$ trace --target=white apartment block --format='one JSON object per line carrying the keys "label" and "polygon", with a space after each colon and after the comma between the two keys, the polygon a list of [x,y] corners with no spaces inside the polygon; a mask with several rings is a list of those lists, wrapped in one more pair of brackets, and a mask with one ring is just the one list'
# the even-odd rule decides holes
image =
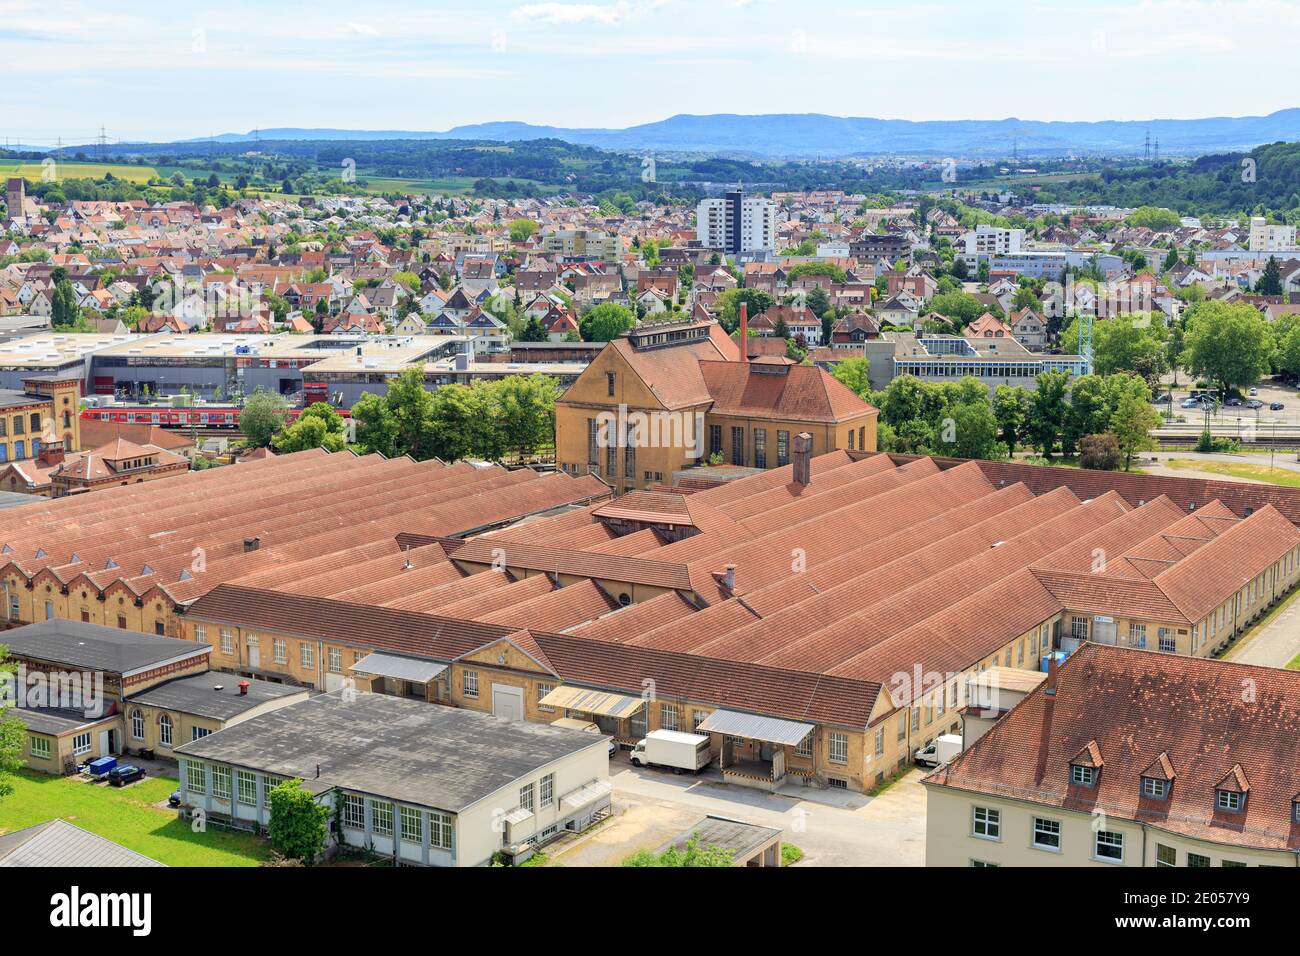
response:
{"label": "white apartment block", "polygon": [[1262,217],[1252,217],[1250,221],[1249,250],[1255,252],[1296,251],[1297,226],[1292,225],[1271,225]]}
{"label": "white apartment block", "polygon": [[1021,252],[1025,233],[1024,229],[1005,228],[982,224],[961,236],[964,247],[964,252],[967,257],[997,255],[1015,255]]}
{"label": "white apartment block", "polygon": [[734,255],[752,252],[775,251],[777,206],[772,200],[755,197],[745,197],[738,191],[731,191],[721,198],[702,199],[697,208],[697,238],[704,247],[719,249]]}

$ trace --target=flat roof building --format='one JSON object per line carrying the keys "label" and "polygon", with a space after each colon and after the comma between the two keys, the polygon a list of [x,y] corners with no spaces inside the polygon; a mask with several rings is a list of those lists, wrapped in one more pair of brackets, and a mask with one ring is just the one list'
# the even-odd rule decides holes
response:
{"label": "flat roof building", "polygon": [[340,841],[409,863],[450,866],[484,866],[502,849],[522,857],[562,833],[582,829],[609,809],[607,740],[602,736],[552,725],[497,720],[489,715],[380,694],[339,691],[260,716],[180,748],[182,800],[188,805],[237,821],[269,823],[266,791],[285,779],[300,778],[307,789],[332,808],[334,793],[342,800]]}

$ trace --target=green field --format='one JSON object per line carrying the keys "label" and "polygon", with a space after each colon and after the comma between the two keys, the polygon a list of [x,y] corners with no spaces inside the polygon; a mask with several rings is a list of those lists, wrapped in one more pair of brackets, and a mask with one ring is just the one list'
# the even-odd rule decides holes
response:
{"label": "green field", "polygon": [[152,778],[121,788],[92,784],[77,777],[56,777],[23,771],[13,777],[14,793],[0,799],[0,834],[60,818],[170,866],[256,866],[269,855],[269,843],[254,836],[210,827],[205,833],[194,833],[189,822],[180,819],[175,811],[158,807],[179,784],[174,778]]}
{"label": "green field", "polygon": [[1300,487],[1300,473],[1287,469],[1275,468],[1271,469],[1265,465],[1260,465],[1212,460],[1184,459],[1169,459],[1164,464],[1175,469],[1188,469],[1212,473],[1226,478],[1249,479],[1290,487]]}
{"label": "green field", "polygon": [[[57,164],[58,179],[103,179],[106,173],[112,173],[113,177],[136,183],[146,183],[157,175],[157,170],[151,166],[139,166],[128,164],[64,161]],[[32,181],[40,182],[44,171],[42,162],[26,162],[0,161],[0,177],[19,176]]]}

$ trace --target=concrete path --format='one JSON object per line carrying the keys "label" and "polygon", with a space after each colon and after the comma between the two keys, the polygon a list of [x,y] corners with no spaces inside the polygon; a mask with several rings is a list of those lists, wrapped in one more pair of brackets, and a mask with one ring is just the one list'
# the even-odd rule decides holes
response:
{"label": "concrete path", "polygon": [[1300,590],[1287,599],[1287,603],[1270,619],[1243,642],[1239,641],[1223,657],[1234,662],[1283,668],[1300,654]]}

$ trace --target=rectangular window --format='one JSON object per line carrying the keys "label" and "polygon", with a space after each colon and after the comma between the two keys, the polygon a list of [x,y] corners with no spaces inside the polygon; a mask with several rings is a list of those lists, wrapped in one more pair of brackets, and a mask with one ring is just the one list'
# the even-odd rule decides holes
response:
{"label": "rectangular window", "polygon": [[284,639],[273,639],[273,652],[274,662],[278,664],[287,664],[287,643]]}
{"label": "rectangular window", "polygon": [[230,629],[222,628],[220,631],[220,644],[221,652],[228,655],[233,653],[234,649],[234,638],[233,633]]}
{"label": "rectangular window", "polygon": [[722,453],[722,426],[714,424],[709,426],[709,448],[710,456]]}
{"label": "rectangular window", "polygon": [[1217,793],[1217,809],[1236,812],[1241,809],[1242,794],[1232,791],[1219,790]]}
{"label": "rectangular window", "polygon": [[303,668],[310,668],[314,667],[314,647],[311,643],[300,642],[300,663]]}
{"label": "rectangular window", "polygon": [[342,672],[342,649],[330,647],[328,651],[329,668],[330,672],[338,674]]}
{"label": "rectangular window", "polygon": [[1105,830],[1096,832],[1095,849],[1095,855],[1098,859],[1115,862],[1123,862],[1123,852],[1124,838],[1122,833]]}
{"label": "rectangular window", "polygon": [[538,710],[544,713],[550,713],[554,712],[554,708],[549,706],[544,706],[540,703],[545,697],[555,689],[555,685],[544,683],[538,683],[536,690],[537,694]]}
{"label": "rectangular window", "polygon": [[145,736],[145,722],[143,714],[139,710],[133,711],[131,722],[133,739],[138,740],[143,740]]}
{"label": "rectangular window", "polygon": [[539,787],[540,793],[540,806],[544,808],[552,805],[554,797],[554,774],[547,774],[541,778]]}
{"label": "rectangular window", "polygon": [[214,798],[229,800],[231,793],[231,769],[227,766],[212,766],[212,794]]}
{"label": "rectangular window", "polygon": [[766,447],[766,428],[756,428],[754,431],[754,446],[755,468],[767,468]]}
{"label": "rectangular window", "polygon": [[1168,781],[1159,779],[1144,777],[1142,780],[1142,792],[1144,797],[1163,800],[1166,797],[1168,789]]}
{"label": "rectangular window", "polygon": [[74,755],[79,755],[92,751],[92,737],[90,732],[75,735],[73,742],[73,751]]}
{"label": "rectangular window", "polygon": [[907,735],[907,713],[903,712],[899,714],[897,725],[897,741],[901,742],[905,740]]}
{"label": "rectangular window", "polygon": [[616,373],[612,372],[606,373],[607,381],[607,394],[609,398],[615,396],[616,390]]}
{"label": "rectangular window", "polygon": [[744,439],[744,428],[733,426],[731,429],[731,464],[738,466],[744,466],[745,462]]}
{"label": "rectangular window", "polygon": [[452,847],[452,816],[434,811],[430,811],[429,815],[430,825],[430,847],[451,851]]}
{"label": "rectangular window", "polygon": [[973,814],[972,831],[974,836],[984,839],[1000,840],[1000,810],[978,807],[973,807]]}
{"label": "rectangular window", "polygon": [[212,732],[209,729],[197,726],[193,726],[191,731],[192,735],[192,741],[200,739],[207,736]]}
{"label": "rectangular window", "polygon": [[1159,651],[1167,653],[1172,653],[1176,652],[1176,642],[1173,630],[1168,628],[1158,628]]}
{"label": "rectangular window", "polygon": [[1211,862],[1210,857],[1189,852],[1187,856],[1187,866],[1190,868],[1207,868],[1211,866]]}
{"label": "rectangular window", "polygon": [[783,466],[789,463],[789,431],[785,430],[777,430],[777,466]]}
{"label": "rectangular window", "polygon": [[30,737],[30,752],[33,757],[44,759],[49,757],[51,752],[51,744],[49,738]]}
{"label": "rectangular window", "polygon": [[1129,645],[1135,648],[1142,649],[1146,648],[1146,624],[1131,623],[1129,630]]}
{"label": "rectangular window", "polygon": [[846,734],[835,732],[829,732],[827,739],[827,750],[829,762],[839,764],[848,764],[848,739]]}
{"label": "rectangular window", "polygon": [[813,748],[815,733],[809,732],[795,747],[794,752],[796,756],[805,757],[813,757]]}
{"label": "rectangular window", "polygon": [[342,812],[342,822],[344,827],[357,830],[364,830],[364,798],[358,795],[348,794],[344,796]]}
{"label": "rectangular window", "polygon": [[697,731],[701,723],[709,716],[707,711],[696,709],[692,711],[692,730]]}
{"label": "rectangular window", "polygon": [[534,810],[534,785],[530,783],[520,788],[519,795],[519,808],[531,812]]}
{"label": "rectangular window", "polygon": [[660,725],[663,730],[676,731],[680,729],[679,724],[679,708],[674,704],[660,704]]}
{"label": "rectangular window", "polygon": [[269,805],[270,793],[276,786],[283,782],[282,778],[270,775],[265,775],[262,782],[263,788],[263,803]]}
{"label": "rectangular window", "polygon": [[1092,786],[1095,781],[1096,772],[1096,768],[1077,765],[1071,765],[1071,782],[1076,785],[1087,786]]}
{"label": "rectangular window", "polygon": [[1176,848],[1157,843],[1156,854],[1156,867],[1177,867],[1177,852]]}
{"label": "rectangular window", "polygon": [[479,694],[478,687],[478,675],[476,671],[465,671],[463,674],[463,693],[466,698],[477,699]]}
{"label": "rectangular window", "polygon": [[203,644],[207,644],[206,629],[205,625],[195,625],[195,639],[197,643]]}
{"label": "rectangular window", "polygon": [[188,791],[201,794],[206,792],[206,777],[204,765],[188,760],[186,764],[187,784]]}
{"label": "rectangular window", "polygon": [[1088,619],[1076,616],[1071,618],[1071,636],[1077,640],[1086,640],[1088,636]]}
{"label": "rectangular window", "polygon": [[1055,850],[1059,850],[1061,846],[1061,823],[1057,821],[1040,818],[1034,818],[1032,845],[1036,848]]}
{"label": "rectangular window", "polygon": [[598,466],[599,462],[598,424],[596,419],[590,417],[587,421],[588,425],[588,464]]}
{"label": "rectangular window", "polygon": [[400,810],[400,834],[403,841],[419,844],[423,842],[423,813],[419,810],[403,806]]}
{"label": "rectangular window", "polygon": [[240,770],[236,772],[237,798],[238,803],[248,806],[255,806],[257,794],[257,779],[255,774],[249,771]]}
{"label": "rectangular window", "polygon": [[884,751],[884,729],[883,728],[878,728],[875,734],[875,745],[874,752],[877,757],[882,756]]}
{"label": "rectangular window", "polygon": [[378,801],[372,801],[372,831],[375,835],[384,836],[391,836],[393,831],[393,806],[390,802]]}

